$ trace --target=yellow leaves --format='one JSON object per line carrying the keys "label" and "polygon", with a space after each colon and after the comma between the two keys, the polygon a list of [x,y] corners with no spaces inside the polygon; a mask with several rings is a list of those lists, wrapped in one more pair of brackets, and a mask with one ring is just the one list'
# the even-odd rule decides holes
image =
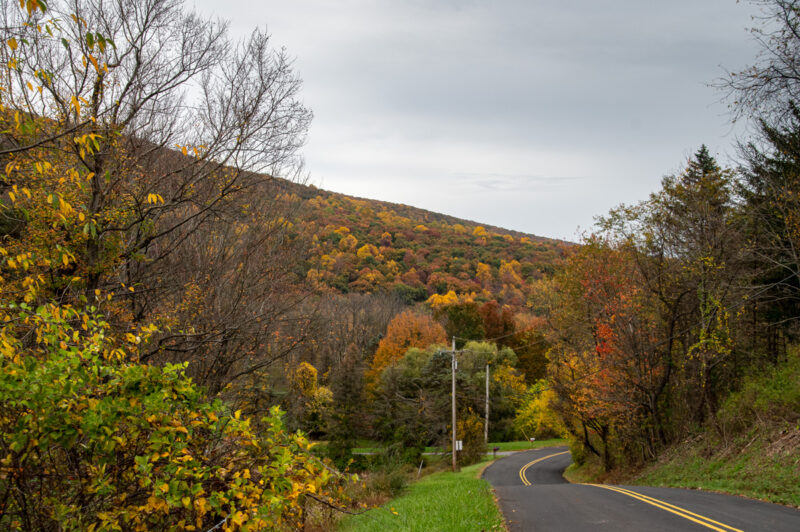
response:
{"label": "yellow leaves", "polygon": [[169,506],[167,502],[154,496],[150,496],[147,501],[147,505],[145,507],[146,510],[150,510],[155,511],[163,510],[165,513],[169,511]]}
{"label": "yellow leaves", "polygon": [[74,210],[70,204],[63,199],[64,198],[59,197],[59,210],[61,214],[66,216],[67,215],[73,212],[73,210]]}
{"label": "yellow leaves", "polygon": [[475,293],[465,294],[456,294],[452,289],[443,295],[439,294],[434,294],[427,299],[426,303],[430,305],[432,309],[436,310],[448,306],[463,303],[468,303],[473,302],[476,295]]}
{"label": "yellow leaves", "polygon": [[8,47],[13,51],[17,49],[18,45],[16,39],[12,37],[13,38],[8,39],[7,42]]}
{"label": "yellow leaves", "polygon": [[339,249],[343,251],[350,251],[354,250],[358,242],[358,240],[352,234],[348,234],[347,236],[342,239],[339,243]]}
{"label": "yellow leaves", "polygon": [[235,410],[234,417],[235,419],[239,420],[241,416],[241,410],[237,410],[236,412]]}
{"label": "yellow leaves", "polygon": [[382,258],[378,250],[374,245],[370,244],[365,244],[359,248],[356,254],[359,259],[366,259],[367,257]]}
{"label": "yellow leaves", "polygon": [[160,203],[163,204],[164,200],[162,196],[158,194],[153,193],[149,193],[147,196],[146,201],[149,204],[156,204]]}
{"label": "yellow leaves", "polygon": [[80,115],[80,111],[81,107],[80,103],[78,99],[75,95],[72,95],[70,99],[70,106],[74,108],[77,115]]}
{"label": "yellow leaves", "polygon": [[5,170],[6,175],[10,175],[14,171],[19,169],[19,165],[14,163],[13,161],[8,163],[7,163],[4,170]]}
{"label": "yellow leaves", "polygon": [[[87,153],[91,154],[94,153],[100,149],[100,142],[98,142],[104,138],[102,136],[95,133],[88,133],[78,137],[73,137],[73,141],[79,148],[81,158],[85,157]],[[76,113],[80,113],[80,104],[77,99],[73,96],[72,99],[71,107],[76,107]],[[82,102],[87,103],[83,98],[79,98]],[[93,177],[93,174],[89,174]]]}
{"label": "yellow leaves", "polygon": [[205,145],[193,146],[175,144],[175,147],[179,149],[184,156],[188,156],[190,150],[196,158],[201,157],[203,151],[207,148]]}
{"label": "yellow leaves", "polygon": [[248,517],[245,513],[241,512],[237,512],[231,517],[231,521],[238,526],[240,526],[246,521]]}
{"label": "yellow leaves", "polygon": [[94,68],[97,73],[101,73],[101,69],[96,58],[92,55],[90,53],[88,57]]}
{"label": "yellow leaves", "polygon": [[42,162],[37,162],[34,164],[34,168],[35,166],[37,172],[41,175],[43,175],[52,168],[52,164],[46,161]]}
{"label": "yellow leaves", "polygon": [[32,15],[34,11],[38,10],[44,13],[46,10],[46,4],[39,0],[19,0],[20,8],[22,9],[26,9],[28,15]]}
{"label": "yellow leaves", "polygon": [[194,505],[196,510],[201,516],[206,514],[210,507],[207,500],[201,497],[194,501]]}

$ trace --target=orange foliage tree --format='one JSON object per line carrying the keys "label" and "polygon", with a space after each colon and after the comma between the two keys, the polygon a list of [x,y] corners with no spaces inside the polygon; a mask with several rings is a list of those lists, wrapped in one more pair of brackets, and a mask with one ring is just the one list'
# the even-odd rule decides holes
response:
{"label": "orange foliage tree", "polygon": [[400,359],[405,352],[411,347],[424,348],[433,344],[446,344],[446,334],[444,328],[429,315],[419,314],[412,311],[406,311],[396,315],[388,325],[386,334],[379,344],[374,356],[369,373],[370,377],[377,375],[385,368]]}
{"label": "orange foliage tree", "polygon": [[557,292],[552,307],[552,322],[557,332],[552,339],[549,374],[551,386],[557,395],[556,408],[568,422],[570,429],[589,451],[601,457],[606,468],[612,467],[616,451],[635,452],[625,447],[634,442],[643,447],[635,451],[640,455],[645,452],[653,453],[659,439],[663,416],[661,400],[670,366],[669,358],[662,350],[653,303],[641,289],[642,281],[632,256],[623,249],[616,249],[601,239],[592,238],[568,260],[564,273],[556,277]]}

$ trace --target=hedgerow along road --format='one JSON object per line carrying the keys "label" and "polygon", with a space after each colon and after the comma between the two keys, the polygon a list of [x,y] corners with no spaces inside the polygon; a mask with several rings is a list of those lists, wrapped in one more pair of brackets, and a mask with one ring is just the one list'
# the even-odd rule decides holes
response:
{"label": "hedgerow along road", "polygon": [[606,530],[618,532],[665,532],[688,531],[747,532],[755,531],[800,532],[800,510],[740,497],[687,489],[585,484],[570,484],[561,475],[572,460],[566,447],[549,447],[518,453],[499,460],[485,470],[483,477],[493,485],[510,531],[589,531]]}

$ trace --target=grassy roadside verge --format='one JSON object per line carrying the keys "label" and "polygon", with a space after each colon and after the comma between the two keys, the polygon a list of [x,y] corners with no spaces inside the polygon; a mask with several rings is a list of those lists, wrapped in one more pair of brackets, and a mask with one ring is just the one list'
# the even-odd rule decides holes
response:
{"label": "grassy roadside verge", "polygon": [[394,531],[412,531],[445,530],[452,531],[505,530],[503,519],[494,500],[494,496],[489,483],[478,477],[479,473],[487,464],[488,460],[471,466],[465,467],[458,473],[444,472],[432,474],[410,485],[406,493],[381,507],[357,516],[348,517],[341,522],[338,528],[341,532]]}
{"label": "grassy roadside verge", "polygon": [[668,452],[659,462],[631,476],[630,482],[641,485],[681,487],[728,493],[796,507],[800,507],[800,457],[796,452],[800,447],[800,428],[787,428],[781,431],[751,435],[749,440],[726,446],[717,442],[699,441]]}
{"label": "grassy roadside verge", "polygon": [[499,447],[498,451],[522,451],[544,447],[568,445],[567,439],[547,439],[545,440],[537,440],[532,443],[528,441],[518,441],[489,443],[488,447],[490,454],[494,446]]}
{"label": "grassy roadside verge", "polygon": [[[548,439],[546,440],[538,440],[532,443],[524,440],[520,441],[502,442],[489,442],[488,447],[490,454],[494,447],[498,447],[498,451],[523,451],[542,447],[566,445],[568,440],[562,439]],[[381,452],[384,448],[374,443],[373,445],[363,446],[353,448],[352,452],[357,454],[362,453],[364,454]],[[424,452],[431,453],[444,452],[442,448],[434,447],[426,447]]]}
{"label": "grassy roadside verge", "polygon": [[769,430],[765,428],[755,433],[726,443],[709,434],[704,434],[693,441],[679,444],[665,451],[656,463],[652,463],[641,469],[616,469],[608,473],[603,471],[599,461],[592,456],[582,465],[571,464],[563,475],[571,483],[600,483],[685,488],[731,494],[800,508],[800,454],[796,453],[800,446],[800,428],[787,427],[782,430]]}

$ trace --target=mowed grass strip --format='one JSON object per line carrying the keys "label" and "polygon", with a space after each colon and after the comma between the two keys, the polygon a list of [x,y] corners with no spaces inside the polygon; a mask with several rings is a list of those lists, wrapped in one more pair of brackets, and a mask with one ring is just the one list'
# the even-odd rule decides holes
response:
{"label": "mowed grass strip", "polygon": [[486,463],[481,463],[465,467],[459,473],[445,472],[432,474],[410,485],[406,494],[390,501],[386,505],[357,516],[348,517],[341,522],[339,530],[343,532],[376,531],[459,531],[504,530],[503,519],[494,501],[494,496],[489,483],[476,477]]}
{"label": "mowed grass strip", "polygon": [[521,451],[543,447],[558,446],[563,446],[568,444],[567,440],[563,439],[548,439],[544,440],[537,440],[532,443],[528,441],[496,442],[488,444],[488,449],[491,454],[493,447],[498,447],[500,451]]}
{"label": "mowed grass strip", "polygon": [[[532,443],[526,440],[506,442],[490,442],[488,445],[488,454],[491,454],[494,447],[499,447],[498,451],[523,451],[543,447],[567,445],[567,440],[563,439],[548,439],[546,440],[538,440]],[[371,446],[366,446],[356,447],[351,450],[355,454],[374,454],[382,452],[385,448],[377,443]],[[443,453],[448,452],[446,449],[438,447],[425,447],[424,453]]]}

